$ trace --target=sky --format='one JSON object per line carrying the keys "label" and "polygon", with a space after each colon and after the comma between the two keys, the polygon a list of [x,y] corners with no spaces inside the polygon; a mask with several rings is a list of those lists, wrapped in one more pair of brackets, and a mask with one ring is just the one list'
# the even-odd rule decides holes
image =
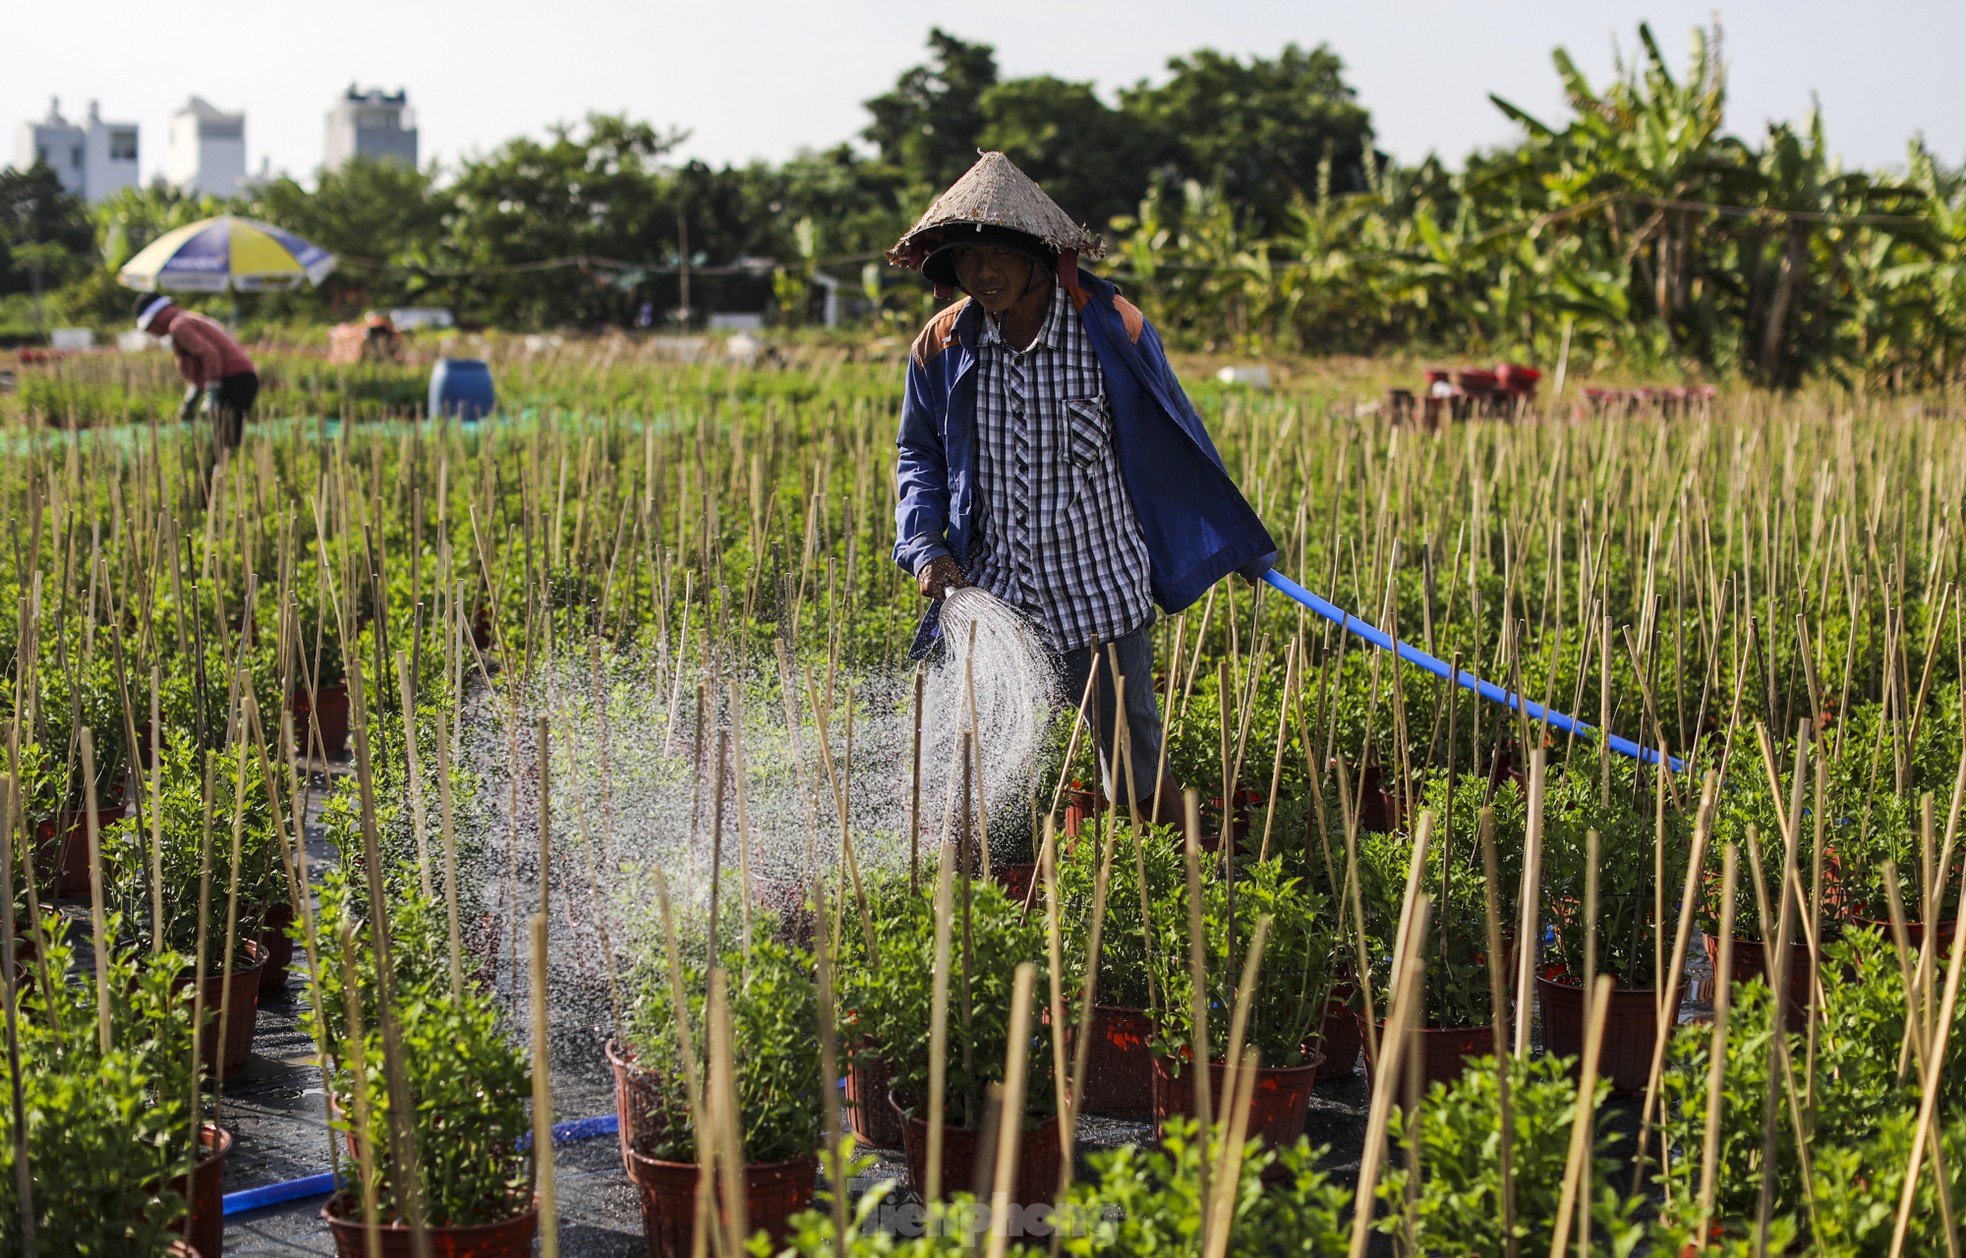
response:
{"label": "sky", "polygon": [[1802,120],[1819,99],[1831,147],[1851,166],[1898,167],[1916,131],[1949,163],[1966,162],[1966,4],[1959,0],[1653,0],[1376,0],[1124,1],[1007,0],[942,8],[855,0],[729,0],[681,5],[664,0],[348,0],[318,5],[210,0],[182,7],[114,0],[14,5],[0,39],[0,161],[12,161],[17,124],[44,116],[52,95],[75,120],[97,99],[106,120],[138,122],[145,180],[163,168],[170,116],[192,93],[247,116],[248,164],[309,178],[322,159],[325,114],[350,82],[408,91],[421,129],[422,160],[449,163],[592,111],[618,112],[691,133],[681,153],[716,164],[771,160],[853,138],[866,121],[861,104],[922,58],[930,24],[994,46],[1003,77],[1045,73],[1095,83],[1110,102],[1117,87],[1164,76],[1167,59],[1204,46],[1239,55],[1274,55],[1288,42],[1329,44],[1341,57],[1385,151],[1408,163],[1435,152],[1456,165],[1470,150],[1508,143],[1516,132],[1487,99],[1492,91],[1548,121],[1566,113],[1549,50],[1565,46],[1595,85],[1609,80],[1617,51],[1636,52],[1638,22],[1648,20],[1675,67],[1684,67],[1690,30],[1719,17],[1730,74],[1729,129],[1756,140],[1769,120]]}

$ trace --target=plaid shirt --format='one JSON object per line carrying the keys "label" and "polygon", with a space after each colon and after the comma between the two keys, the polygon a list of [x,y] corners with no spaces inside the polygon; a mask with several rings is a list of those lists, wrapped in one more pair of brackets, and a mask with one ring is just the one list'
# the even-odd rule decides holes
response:
{"label": "plaid shirt", "polygon": [[965,568],[969,581],[1021,611],[1051,649],[1063,652],[1085,647],[1094,635],[1106,643],[1149,622],[1152,611],[1148,553],[1132,503],[1120,479],[1101,367],[1061,285],[1054,284],[1049,311],[1034,343],[1020,351],[1003,340],[997,321],[986,316],[980,327],[976,397],[978,532]]}

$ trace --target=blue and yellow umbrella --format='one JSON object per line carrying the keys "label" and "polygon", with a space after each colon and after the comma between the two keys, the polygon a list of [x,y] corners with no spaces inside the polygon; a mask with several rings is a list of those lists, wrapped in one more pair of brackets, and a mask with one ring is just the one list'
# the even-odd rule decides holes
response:
{"label": "blue and yellow umbrella", "polygon": [[335,255],[282,229],[248,219],[226,215],[174,229],[147,246],[119,272],[119,282],[138,291],[243,292],[297,289],[302,283],[317,284],[335,267]]}

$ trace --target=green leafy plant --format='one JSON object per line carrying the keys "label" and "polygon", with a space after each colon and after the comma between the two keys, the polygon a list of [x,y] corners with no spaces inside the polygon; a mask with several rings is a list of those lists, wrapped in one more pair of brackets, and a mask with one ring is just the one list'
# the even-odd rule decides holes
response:
{"label": "green leafy plant", "polygon": [[[1144,869],[1147,899],[1150,906],[1176,894],[1185,879],[1181,840],[1171,827],[1147,827],[1136,832],[1124,824],[1114,836],[1100,946],[1100,969],[1095,994],[1099,1004],[1138,1009],[1152,1008],[1148,945],[1143,929],[1140,876]],[[1089,831],[1077,841],[1064,843],[1057,869],[1064,943],[1083,970],[1102,846]]]}
{"label": "green leafy plant", "polygon": [[[109,889],[126,912],[125,925],[131,936],[194,957],[202,924],[206,933],[208,973],[222,973],[228,897],[232,886],[231,860],[235,803],[240,817],[237,938],[256,939],[266,908],[288,896],[266,783],[257,757],[248,746],[243,755],[235,748],[229,755],[200,750],[188,731],[168,733],[153,816],[121,820],[107,831],[103,839]],[[153,838],[149,825],[154,823],[161,864],[161,932],[152,922]],[[201,875],[209,878],[207,915],[201,923]]]}
{"label": "green leafy plant", "polygon": [[[1024,962],[1038,963],[1038,979],[1032,996],[1034,1012],[1050,1003],[1041,913],[1026,914],[997,884],[957,879],[954,891],[949,991],[946,1122],[971,1129],[982,1122],[985,1087],[1002,1080],[1009,1040],[1012,990],[1017,967]],[[878,938],[878,962],[867,985],[866,1027],[881,1044],[897,1097],[921,1117],[928,1099],[936,939],[932,887],[924,887],[907,913],[895,917]],[[1055,1107],[1051,1047],[1033,1012],[1031,1041],[1021,1047],[1028,1055],[1026,1125],[1049,1115]]]}
{"label": "green leafy plant", "polygon": [[[415,1103],[407,1117],[417,1157],[418,1182],[428,1220],[435,1226],[471,1226],[505,1221],[531,1208],[531,1158],[521,1141],[530,1131],[530,1071],[526,1054],[509,1041],[502,1028],[502,1007],[494,997],[469,983],[459,992],[429,984],[400,988],[393,1009],[401,1045],[404,1081]],[[398,1224],[407,1218],[399,1153],[391,1140],[390,1112],[405,1107],[389,1085],[380,1026],[367,1025],[361,1057],[369,1106],[366,1125],[356,1097],[351,1041],[344,1036],[339,1045],[334,1085],[339,1117],[336,1126],[374,1150],[380,1218]]]}
{"label": "green leafy plant", "polygon": [[[1417,1141],[1422,1176],[1416,1184],[1397,1158],[1389,1165],[1376,1191],[1390,1213],[1378,1226],[1392,1235],[1410,1232],[1420,1251],[1498,1255],[1505,1252],[1502,1168],[1497,1134],[1502,1128],[1496,1060],[1486,1057],[1471,1061],[1457,1082],[1433,1085],[1413,1113],[1394,1109],[1389,1130],[1393,1142]],[[1512,1120],[1513,1233],[1515,1246],[1524,1254],[1546,1248],[1557,1217],[1572,1128],[1578,1109],[1578,1084],[1571,1076],[1567,1059],[1511,1057],[1509,1061]],[[1636,1217],[1643,1200],[1619,1191],[1628,1179],[1617,1174],[1620,1162],[1609,1153],[1612,1140],[1600,1131],[1592,1156],[1592,1194],[1587,1206],[1593,1231],[1608,1241],[1607,1253],[1631,1255],[1647,1233]],[[1609,1094],[1609,1083],[1598,1081],[1598,1104]]]}
{"label": "green leafy plant", "polygon": [[[1556,931],[1552,952],[1557,962],[1580,982],[1584,972],[1590,923],[1585,918],[1589,873],[1589,833],[1598,832],[1595,944],[1596,973],[1612,975],[1620,988],[1648,989],[1656,985],[1658,948],[1670,952],[1691,841],[1685,816],[1668,806],[1662,834],[1656,829],[1650,793],[1633,803],[1637,762],[1618,756],[1611,765],[1610,804],[1604,804],[1597,757],[1579,754],[1564,771],[1551,774],[1545,801],[1543,888]],[[1656,910],[1662,902],[1667,915],[1661,925]]]}
{"label": "green leafy plant", "polygon": [[[1774,1127],[1773,1213],[1782,1234],[1795,1234],[1808,1219],[1811,1199],[1818,1224],[1827,1223],[1835,1240],[1828,1253],[1886,1253],[1921,1092],[1899,1069],[1907,1012],[1903,983],[1893,952],[1875,929],[1864,929],[1826,946],[1824,966],[1824,1005],[1816,1039],[1816,1088],[1806,1177],[1793,1126],[1778,1112]],[[1718,1155],[1710,1165],[1714,1180],[1714,1225],[1730,1237],[1752,1236],[1761,1192],[1764,1106],[1771,1062],[1771,1035],[1779,1033],[1766,983],[1759,979],[1733,985],[1721,1078]],[[1664,1082],[1665,1134],[1680,1148],[1700,1149],[1707,1124],[1713,1027],[1691,1024],[1674,1036]],[[1957,1126],[1966,1103],[1966,1045],[1959,1036],[1966,1012],[1956,1008],[1935,1110],[1947,1129]],[[1918,1198],[1932,1207],[1913,1211],[1909,1252],[1940,1252],[1944,1247],[1942,1220],[1928,1173]],[[1667,1168],[1673,1201],[1696,1203],[1703,1162],[1676,1158]],[[1688,1205],[1661,1220],[1661,1245],[1685,1244],[1701,1221]],[[1791,1062],[1807,1060],[1806,1036],[1788,1035]]]}
{"label": "green leafy plant", "polygon": [[[1491,1018],[1490,958],[1488,945],[1486,893],[1479,848],[1472,829],[1462,832],[1466,851],[1430,849],[1423,869],[1422,888],[1431,898],[1424,984],[1424,1025],[1434,1027],[1488,1026]],[[1400,835],[1364,835],[1359,840],[1359,873],[1375,996],[1375,1009],[1390,1008],[1392,957],[1414,845],[1410,838]]]}
{"label": "green leafy plant", "polygon": [[[777,1162],[810,1155],[818,1143],[822,1117],[817,990],[811,959],[803,952],[760,933],[748,950],[733,948],[723,952],[721,973],[726,986],[743,1156],[752,1163]],[[708,973],[699,956],[684,958],[679,968],[687,1007],[679,1018],[674,998],[674,981],[661,943],[642,948],[630,976],[632,999],[623,1022],[624,1045],[654,1081],[655,1132],[640,1141],[639,1153],[666,1161],[687,1162],[697,1158],[697,1142],[684,1068],[684,1026],[699,1081],[706,1077]]]}
{"label": "green leafy plant", "polygon": [[[1785,767],[1781,779],[1782,798],[1778,803],[1771,795],[1766,774],[1752,769],[1730,775],[1728,788],[1718,796],[1708,854],[1707,886],[1702,909],[1702,926],[1710,935],[1719,932],[1720,869],[1727,844],[1736,844],[1740,851],[1734,911],[1734,935],[1742,939],[1772,944],[1772,924],[1763,921],[1749,847],[1758,857],[1770,911],[1780,908],[1785,842],[1780,819],[1790,806],[1792,774]],[[1797,868],[1807,888],[1814,858],[1815,832],[1814,800],[1809,781],[1805,783],[1796,858]],[[1777,761],[1782,764],[1782,752],[1777,748]]]}
{"label": "green leafy plant", "polygon": [[[1280,861],[1250,862],[1236,872],[1232,921],[1229,881],[1212,872],[1201,884],[1207,1003],[1211,1011],[1210,1053],[1226,1052],[1228,1012],[1246,1000],[1249,1014],[1244,1043],[1257,1049],[1263,1067],[1293,1067],[1307,1062],[1332,986],[1333,919],[1322,896],[1285,872]],[[1156,1050],[1178,1063],[1192,1056],[1194,1001],[1186,878],[1156,905],[1156,965],[1163,1001],[1156,1023]],[[1247,952],[1259,923],[1268,922],[1266,942],[1253,988],[1239,990]]]}
{"label": "green leafy plant", "polygon": [[[174,965],[140,965],[130,951],[117,951],[109,960],[112,1044],[105,1053],[98,1039],[95,983],[23,984],[18,1011],[20,1066],[38,1253],[104,1255],[161,1253],[167,1240],[164,1225],[183,1212],[183,1200],[163,1187],[188,1155],[190,1128],[189,1011],[186,994],[173,991]],[[0,1254],[23,1252],[12,1105],[0,1105]],[[49,942],[42,962],[61,974],[76,960],[74,948],[62,937]],[[7,1061],[0,1057],[0,1086],[11,1090]]]}
{"label": "green leafy plant", "polygon": [[40,743],[75,758],[60,805],[64,811],[81,810],[89,801],[88,784],[83,780],[79,746],[79,730],[89,728],[93,745],[96,776],[93,793],[99,807],[109,810],[121,801],[130,761],[130,748],[115,664],[110,652],[102,649],[84,655],[79,639],[71,643],[64,661],[43,645],[36,712]]}

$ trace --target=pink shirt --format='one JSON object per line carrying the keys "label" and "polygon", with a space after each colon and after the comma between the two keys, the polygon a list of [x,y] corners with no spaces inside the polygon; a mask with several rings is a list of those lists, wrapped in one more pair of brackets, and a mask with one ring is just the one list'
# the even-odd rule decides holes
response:
{"label": "pink shirt", "polygon": [[228,376],[255,371],[254,365],[234,338],[216,321],[202,314],[180,309],[173,316],[167,330],[181,376],[193,386],[202,386],[216,382]]}

